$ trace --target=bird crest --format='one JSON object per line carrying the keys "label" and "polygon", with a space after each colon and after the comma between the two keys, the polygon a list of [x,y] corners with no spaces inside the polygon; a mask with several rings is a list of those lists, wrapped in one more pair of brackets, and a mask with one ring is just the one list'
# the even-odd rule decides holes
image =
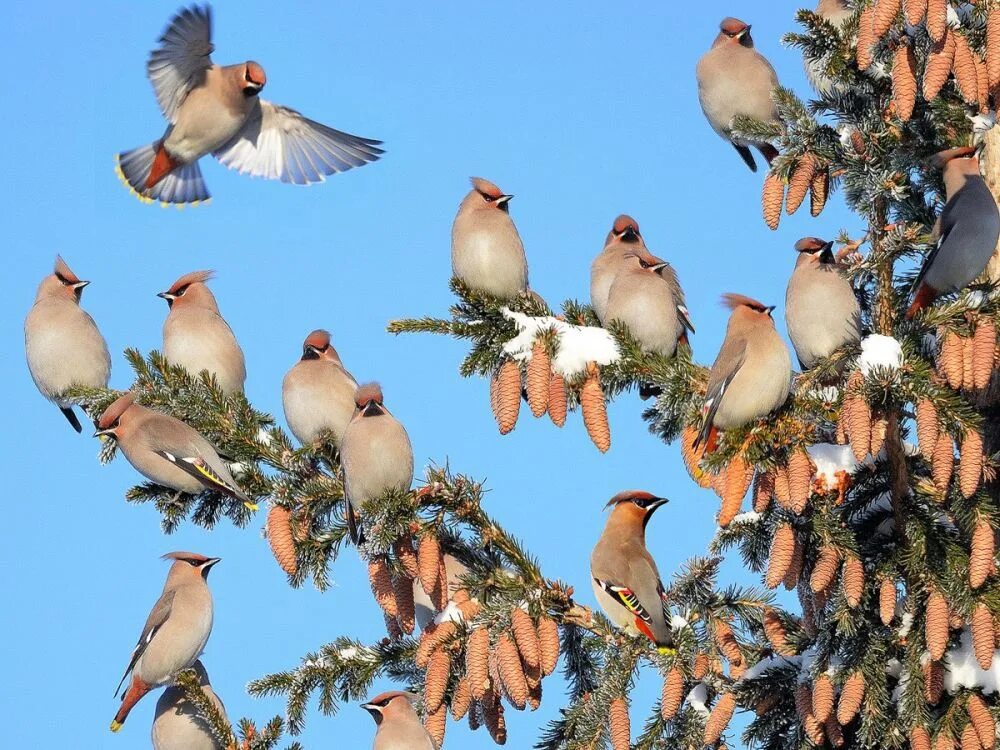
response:
{"label": "bird crest", "polygon": [[210,270],[200,270],[187,273],[176,280],[167,291],[167,294],[175,294],[182,289],[194,283],[205,283],[214,277],[214,271]]}

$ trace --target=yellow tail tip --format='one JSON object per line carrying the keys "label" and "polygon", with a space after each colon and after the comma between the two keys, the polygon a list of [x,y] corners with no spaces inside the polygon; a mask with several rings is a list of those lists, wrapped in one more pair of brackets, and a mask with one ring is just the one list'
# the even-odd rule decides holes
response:
{"label": "yellow tail tip", "polygon": [[244,502],[244,506],[249,510],[256,513],[259,509],[259,505],[256,503],[248,502]]}
{"label": "yellow tail tip", "polygon": [[674,647],[670,647],[660,646],[656,648],[660,655],[669,656],[673,656],[677,654],[677,649]]}
{"label": "yellow tail tip", "polygon": [[123,724],[117,721],[118,720],[113,720],[110,725],[110,732],[116,733],[121,730]]}

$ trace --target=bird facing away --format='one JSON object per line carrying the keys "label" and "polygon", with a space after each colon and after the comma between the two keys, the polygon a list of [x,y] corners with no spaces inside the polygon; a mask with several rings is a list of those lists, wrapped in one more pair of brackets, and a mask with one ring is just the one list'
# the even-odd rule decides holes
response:
{"label": "bird facing away", "polygon": [[216,300],[206,282],[212,278],[212,271],[195,271],[182,276],[174,282],[168,290],[157,295],[167,301],[169,311],[163,327],[163,354],[169,363],[182,367],[195,377],[204,369],[215,376],[222,391],[227,395],[243,391],[246,374],[244,355],[231,329],[221,315]]}
{"label": "bird facing away", "polygon": [[120,730],[132,708],[149,691],[172,682],[180,672],[193,666],[205,647],[212,629],[213,617],[213,601],[207,582],[208,572],[221,560],[190,552],[172,552],[163,557],[173,561],[161,595],[150,612],[124,674],[115,692],[115,696],[131,674],[131,681],[122,698],[122,704],[110,726],[113,733]]}
{"label": "bird facing away", "polygon": [[795,246],[798,257],[787,287],[785,314],[787,329],[801,367],[805,369],[811,368],[838,349],[861,338],[860,321],[861,311],[852,287],[832,251],[832,243],[811,236],[798,241]]}
{"label": "bird facing away", "polygon": [[345,493],[347,498],[347,518],[352,540],[358,545],[364,538],[357,518],[366,502],[379,498],[391,491],[408,492],[412,484],[414,463],[412,446],[405,428],[384,406],[382,390],[376,382],[359,386],[355,394],[355,411],[344,435],[340,450],[340,456],[344,474]]}
{"label": "bird facing away", "polygon": [[744,140],[733,136],[732,121],[737,115],[745,115],[765,123],[780,123],[780,118],[772,97],[772,91],[779,84],[772,65],[754,48],[749,25],[735,18],[725,18],[720,25],[720,31],[709,51],[698,62],[696,72],[701,107],[712,128],[723,138],[732,144],[749,168],[756,173],[757,167],[749,146],[757,148],[769,164],[778,154],[774,146],[766,141]]}
{"label": "bird facing away", "polygon": [[[413,593],[415,609],[415,621],[422,630],[432,623],[437,613],[436,609],[430,597],[424,590],[418,576],[413,581]],[[444,554],[445,573],[448,590],[448,600],[452,601],[452,595],[462,586],[461,579],[469,573],[469,569],[460,561],[451,554]]]}
{"label": "bird facing away", "polygon": [[611,511],[603,532],[591,555],[591,572],[595,594],[601,607],[615,625],[632,635],[643,635],[653,642],[661,653],[671,653],[676,650],[665,593],[656,564],[646,547],[644,530],[654,512],[669,501],[644,491],[628,490],[616,494],[606,505]]}
{"label": "bird facing away", "polygon": [[106,342],[90,315],[79,306],[83,290],[90,282],[78,278],[61,258],[57,255],[53,273],[45,277],[39,285],[34,303],[27,316],[24,323],[26,357],[31,377],[41,394],[56,405],[77,432],[82,432],[82,427],[69,402],[58,398],[73,386],[106,388],[110,377],[111,361]]}
{"label": "bird facing away", "polygon": [[380,694],[362,706],[373,718],[377,726],[374,742],[372,746],[373,750],[438,750],[437,745],[422,724],[413,706],[414,695],[396,690]]}
{"label": "bird facing away", "polygon": [[608,320],[622,322],[644,350],[668,357],[673,356],[680,341],[687,343],[687,333],[694,331],[685,303],[683,292],[673,268],[666,262],[654,256],[643,247],[625,254],[621,261],[621,267],[609,291],[607,313]]}
{"label": "bird facing away", "polygon": [[134,394],[126,393],[110,405],[99,418],[95,437],[113,438],[130,464],[145,477],[155,483],[180,492],[196,494],[209,489],[240,500],[252,511],[257,507],[239,487],[216,448],[198,432],[183,422],[169,415],[154,411],[134,402]]}
{"label": "bird facing away", "polygon": [[606,238],[604,247],[592,263],[590,289],[591,305],[603,326],[606,322],[608,299],[612,283],[622,267],[625,255],[647,249],[637,221],[630,216],[622,214],[616,218]]}
{"label": "bird facing away", "polygon": [[253,61],[224,66],[212,63],[212,15],[210,5],[188,7],[175,15],[147,60],[146,70],[162,113],[169,123],[163,136],[154,142],[117,155],[119,176],[140,200],[182,205],[208,200],[210,196],[199,169],[199,158],[210,153],[227,167],[252,176],[302,185],[323,181],[326,176],[377,160],[383,152],[378,146],[381,142],[341,132],[309,119],[294,110],[259,98],[267,78],[261,65]]}
{"label": "bird facing away", "polygon": [[[814,12],[836,28],[842,29],[846,21],[852,17],[854,12],[847,4],[846,0],[820,0]],[[805,62],[806,73],[813,88],[822,95],[827,95],[833,91],[842,88],[843,84],[827,75],[825,67],[821,60],[811,60],[807,58]]]}
{"label": "bird facing away", "polygon": [[473,188],[463,199],[452,227],[452,274],[474,290],[506,300],[526,291],[528,287],[528,270],[524,248],[516,228],[509,214],[509,202],[514,196],[503,193],[494,183],[474,176],[471,181]]}
{"label": "bird facing away", "polygon": [[330,432],[335,447],[339,447],[355,409],[354,396],[358,384],[344,367],[327,331],[315,330],[305,338],[301,359],[287,372],[282,385],[282,400],[286,420],[293,434],[303,444],[313,444],[325,432]]}
{"label": "bird facing away", "polygon": [[706,444],[705,453],[713,452],[718,442],[718,431],[740,427],[779,408],[787,400],[791,383],[791,358],[787,347],[777,333],[771,315],[774,308],[742,295],[728,294],[723,296],[723,304],[732,310],[721,349],[710,370],[705,403],[702,410],[702,425],[694,445]]}
{"label": "bird facing away", "polygon": [[[194,704],[188,700],[183,689],[175,685],[169,685],[163,692],[157,702],[151,732],[153,750],[224,750],[224,746],[214,735],[209,723]],[[212,688],[208,675],[201,661],[197,660],[192,667],[197,674],[202,690],[224,718],[226,714],[224,704]]]}
{"label": "bird facing away", "polygon": [[946,203],[939,218],[936,229],[938,237],[936,246],[927,257],[914,283],[914,298],[905,316],[910,320],[921,310],[933,303],[940,295],[963,289],[985,270],[1000,238],[1000,212],[980,172],[979,161],[974,148],[955,148],[938,153],[931,163],[942,169],[946,191]]}

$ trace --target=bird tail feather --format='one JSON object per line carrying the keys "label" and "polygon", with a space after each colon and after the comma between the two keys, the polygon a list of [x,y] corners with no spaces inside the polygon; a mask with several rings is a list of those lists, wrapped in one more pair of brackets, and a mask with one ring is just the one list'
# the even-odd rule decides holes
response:
{"label": "bird tail feather", "polygon": [[120,153],[116,157],[117,164],[116,171],[120,179],[139,200],[149,203],[157,201],[164,205],[172,204],[180,207],[208,201],[210,196],[201,173],[199,163],[195,161],[177,167],[162,177],[151,188],[147,185],[159,147],[159,141]]}

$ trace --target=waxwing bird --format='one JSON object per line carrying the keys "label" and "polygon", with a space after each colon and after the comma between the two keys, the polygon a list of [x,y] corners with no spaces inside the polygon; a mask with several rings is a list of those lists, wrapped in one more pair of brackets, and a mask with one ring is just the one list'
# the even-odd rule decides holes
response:
{"label": "waxwing bird", "polygon": [[[413,588],[415,611],[415,621],[422,630],[432,623],[437,613],[431,598],[424,590],[419,578],[414,578],[413,583]],[[455,591],[462,587],[461,579],[469,573],[468,568],[460,561],[452,555],[447,553],[443,555],[445,567],[445,573],[450,601]]]}
{"label": "waxwing bird", "polygon": [[110,405],[99,418],[95,436],[114,439],[127,460],[135,469],[152,482],[182,493],[197,494],[205,490],[212,490],[240,500],[250,509],[256,509],[256,505],[239,487],[216,448],[198,432],[183,422],[169,415],[154,411],[134,402],[134,394],[126,393]]}
{"label": "waxwing bird", "polygon": [[[854,11],[848,6],[846,0],[819,0],[815,13],[836,28],[843,27],[844,23],[853,16]],[[807,76],[814,89],[822,95],[826,95],[837,89],[841,88],[842,84],[835,79],[829,77],[826,73],[824,65],[817,61],[806,59],[805,64]]]}
{"label": "waxwing bird", "polygon": [[171,683],[180,672],[193,666],[205,647],[212,629],[213,617],[213,601],[207,582],[208,573],[220,559],[189,552],[171,552],[162,558],[174,561],[170,569],[161,595],[150,613],[122,678],[115,692],[116,696],[131,674],[131,681],[122,698],[122,704],[111,724],[111,731],[116,732],[120,730],[132,708],[150,690]]}
{"label": "waxwing bird", "polygon": [[384,405],[381,387],[376,382],[359,386],[355,394],[355,411],[345,431],[339,452],[344,473],[345,492],[348,502],[347,517],[352,539],[357,545],[364,540],[358,521],[358,514],[366,502],[376,499],[391,491],[408,492],[412,484],[414,464],[413,450],[406,430]]}
{"label": "waxwing bird", "polygon": [[211,7],[204,5],[181,10],[171,21],[145,65],[157,100],[168,125],[163,136],[152,143],[117,155],[119,176],[141,200],[181,205],[208,200],[210,196],[199,169],[198,159],[210,153],[227,167],[252,176],[303,185],[323,181],[326,176],[377,160],[382,153],[380,142],[342,132],[309,119],[294,110],[258,98],[267,80],[263,68],[254,60],[222,67],[213,63],[210,56],[213,51]]}
{"label": "waxwing bird", "polygon": [[808,369],[844,345],[861,340],[860,307],[851,285],[845,276],[832,251],[833,243],[807,236],[794,245],[799,254],[787,287],[785,313],[787,329],[802,369]]}
{"label": "waxwing bird", "polygon": [[[183,689],[175,685],[170,685],[163,692],[157,702],[151,731],[153,750],[224,750],[224,745],[215,737],[209,724],[196,706],[187,699]],[[226,716],[224,704],[212,688],[208,675],[201,661],[197,659],[192,667],[198,676],[200,686],[205,694],[223,716]]]}
{"label": "waxwing bird", "polygon": [[203,369],[215,376],[222,391],[227,394],[243,391],[246,374],[244,355],[231,329],[221,315],[215,297],[206,284],[213,275],[212,271],[195,271],[182,276],[174,282],[168,290],[157,295],[167,301],[169,311],[163,327],[163,354],[169,363],[182,367],[196,377]]}
{"label": "waxwing bird", "polygon": [[335,446],[339,448],[345,431],[355,411],[354,395],[358,384],[345,369],[327,331],[315,330],[304,340],[302,358],[287,372],[282,385],[282,399],[286,420],[293,434],[303,444],[315,443],[323,432],[330,432]]}
{"label": "waxwing bird", "polygon": [[373,718],[377,726],[373,750],[438,750],[437,745],[422,724],[413,706],[414,694],[397,691],[391,691],[380,694],[362,706]]}
{"label": "waxwing bird", "polygon": [[706,453],[712,452],[717,444],[719,430],[738,428],[779,408],[787,400],[791,383],[791,358],[787,347],[777,333],[771,315],[774,308],[741,295],[729,294],[723,296],[723,304],[732,310],[721,349],[710,370],[705,403],[702,410],[702,425],[694,446],[706,443]]}
{"label": "waxwing bird", "polygon": [[83,290],[90,282],[78,278],[61,258],[57,255],[53,273],[45,277],[39,285],[34,303],[26,318],[24,326],[27,363],[34,383],[43,396],[55,404],[78,433],[83,430],[70,402],[59,397],[73,386],[105,388],[110,378],[111,360],[106,342],[90,315],[79,306]]}
{"label": "waxwing bird", "polygon": [[630,216],[622,214],[616,218],[606,238],[604,247],[592,264],[590,290],[592,308],[603,325],[606,321],[608,298],[612,283],[623,265],[625,254],[647,249],[637,221]]}
{"label": "waxwing bird", "polygon": [[512,298],[528,289],[528,271],[524,248],[516,228],[509,214],[509,202],[513,197],[485,179],[473,177],[471,181],[473,188],[462,201],[452,229],[452,274],[474,290],[500,298]]}
{"label": "waxwing bird", "polygon": [[757,148],[769,164],[778,154],[774,146],[765,141],[749,141],[733,137],[732,122],[737,115],[745,115],[766,123],[780,123],[780,118],[772,97],[772,91],[779,84],[772,65],[754,47],[749,25],[735,18],[725,18],[720,25],[720,32],[709,51],[698,62],[696,71],[701,107],[712,128],[723,138],[732,144],[749,168],[755,172],[757,167],[749,146]]}
{"label": "waxwing bird", "polygon": [[936,230],[938,237],[936,246],[927,257],[914,283],[914,298],[905,316],[909,320],[943,294],[960,290],[976,279],[986,268],[1000,238],[1000,212],[980,172],[979,161],[974,148],[956,148],[937,153],[932,163],[943,170],[946,193],[946,203],[939,218]]}
{"label": "waxwing bird", "polygon": [[670,264],[654,256],[643,247],[625,254],[622,260],[622,266],[609,291],[606,315],[609,320],[623,323],[644,350],[668,357],[673,356],[679,341],[687,342],[687,332],[694,332],[677,276]]}
{"label": "waxwing bird", "polygon": [[645,491],[629,490],[617,494],[605,505],[612,510],[603,532],[591,555],[591,572],[595,594],[604,612],[615,625],[632,635],[643,635],[653,642],[661,653],[675,652],[675,644],[664,590],[657,567],[645,544],[645,528],[654,512],[669,501],[665,498],[656,497]]}

